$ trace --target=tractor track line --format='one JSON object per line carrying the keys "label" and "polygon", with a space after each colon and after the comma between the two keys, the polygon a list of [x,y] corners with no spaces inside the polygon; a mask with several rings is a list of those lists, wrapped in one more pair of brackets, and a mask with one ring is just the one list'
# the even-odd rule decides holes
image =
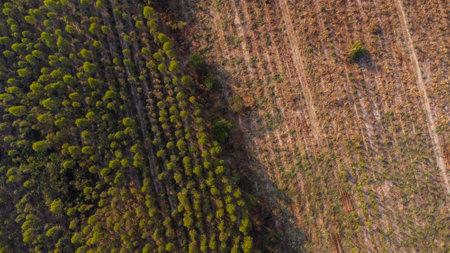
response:
{"label": "tractor track line", "polygon": [[416,74],[416,80],[417,86],[421,94],[424,103],[423,103],[426,113],[429,133],[432,140],[434,152],[436,157],[437,164],[441,171],[447,191],[447,194],[450,194],[450,188],[449,183],[447,177],[446,169],[446,165],[443,157],[443,153],[438,135],[437,136],[435,124],[427,92],[425,87],[421,70],[415,50],[414,46],[409,30],[406,18],[401,0],[396,0],[397,5],[397,9],[399,13],[399,17],[404,35],[406,37],[408,49],[410,54],[410,57],[414,65]]}

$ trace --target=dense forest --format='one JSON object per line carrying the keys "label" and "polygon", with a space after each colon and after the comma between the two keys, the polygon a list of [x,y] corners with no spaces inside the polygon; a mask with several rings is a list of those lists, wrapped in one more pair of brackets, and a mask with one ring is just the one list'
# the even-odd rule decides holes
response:
{"label": "dense forest", "polygon": [[247,203],[254,201],[250,195],[243,193],[237,185],[239,178],[221,157],[222,145],[227,139],[232,123],[223,119],[212,123],[205,120],[195,92],[195,78],[191,74],[193,68],[201,66],[201,57],[193,55],[190,64],[179,58],[174,41],[170,36],[171,28],[164,26],[150,1],[120,0],[11,0],[1,4],[0,21],[0,84],[1,137],[0,144],[0,252],[254,252],[252,226]]}

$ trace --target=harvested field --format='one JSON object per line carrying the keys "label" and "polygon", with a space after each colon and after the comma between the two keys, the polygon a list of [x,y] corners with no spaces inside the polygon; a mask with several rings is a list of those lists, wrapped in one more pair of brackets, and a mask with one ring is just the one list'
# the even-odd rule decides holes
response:
{"label": "harvested field", "polygon": [[[247,110],[231,114],[244,136],[248,158],[235,163],[244,168],[269,181],[262,185],[273,186],[286,198],[279,198],[274,194],[265,196],[281,210],[288,211],[293,218],[284,220],[286,228],[286,239],[294,251],[301,245],[307,252],[345,252],[349,251],[376,252],[396,251],[401,252],[434,250],[441,253],[447,249],[449,206],[448,161],[446,157],[449,140],[449,118],[450,90],[448,70],[449,62],[448,3],[439,0],[425,1],[375,0],[338,1],[308,0],[303,1],[281,0],[253,1],[245,0],[186,1],[172,1],[173,12],[182,11],[188,15],[176,17],[188,24],[187,32],[183,32],[188,50],[205,55],[208,63],[215,68],[223,99],[239,95]],[[365,54],[353,60],[348,57],[350,48],[356,41],[364,45]],[[272,190],[258,186],[257,191],[268,192]]]}

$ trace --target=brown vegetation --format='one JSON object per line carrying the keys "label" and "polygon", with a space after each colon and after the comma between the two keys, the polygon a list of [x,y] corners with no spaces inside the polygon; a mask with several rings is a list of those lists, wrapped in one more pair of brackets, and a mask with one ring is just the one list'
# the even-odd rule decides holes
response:
{"label": "brown vegetation", "polygon": [[[201,52],[212,66],[216,66],[223,97],[240,96],[248,109],[244,114],[233,114],[243,136],[230,140],[244,142],[247,155],[239,164],[269,181],[257,187],[272,185],[286,196],[288,200],[272,195],[264,196],[282,209],[290,211],[294,218],[285,227],[300,227],[306,239],[301,243],[307,251],[318,252],[364,251],[445,250],[446,230],[432,225],[449,217],[445,170],[442,165],[442,160],[449,162],[448,147],[441,138],[449,134],[448,117],[450,87],[448,83],[448,37],[446,33],[448,5],[439,0],[425,1],[379,0],[364,1],[286,0],[253,1],[245,0],[195,1],[172,1],[174,10],[181,10],[185,17],[177,17],[188,24],[188,31],[183,34],[192,52]],[[349,48],[356,42],[361,42],[367,52],[355,62],[348,59]],[[332,231],[336,225],[340,236],[333,235],[330,243],[328,231]],[[287,232],[286,241],[302,240]]]}

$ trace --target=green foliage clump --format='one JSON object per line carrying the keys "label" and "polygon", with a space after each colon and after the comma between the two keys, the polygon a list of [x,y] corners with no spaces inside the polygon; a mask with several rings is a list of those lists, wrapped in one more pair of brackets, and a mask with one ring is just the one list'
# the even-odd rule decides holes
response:
{"label": "green foliage clump", "polygon": [[10,38],[6,36],[2,36],[1,38],[0,36],[0,45],[6,45],[10,44],[11,40]]}
{"label": "green foliage clump", "polygon": [[51,111],[53,111],[57,109],[59,104],[58,103],[55,99],[49,98],[46,99],[41,101],[42,106]]}
{"label": "green foliage clump", "polygon": [[349,55],[348,55],[350,59],[354,60],[358,60],[360,58],[365,54],[366,54],[366,50],[364,46],[361,42],[357,42],[353,43],[350,49]]}
{"label": "green foliage clump", "polygon": [[233,124],[230,122],[224,119],[218,119],[220,120],[216,120],[213,124],[212,131],[212,136],[213,138],[221,143],[223,143],[228,139],[230,130],[233,128]]}
{"label": "green foliage clump", "polygon": [[70,50],[70,44],[66,39],[62,37],[58,37],[57,41],[57,45],[58,49],[62,52],[66,52]]}
{"label": "green foliage clump", "polygon": [[155,18],[155,12],[153,8],[148,6],[145,6],[143,10],[143,16],[148,20]]}
{"label": "green foliage clump", "polygon": [[175,74],[179,72],[179,62],[175,60],[174,60],[170,62],[170,65],[168,69],[170,72]]}
{"label": "green foliage clump", "polygon": [[56,226],[51,228],[46,232],[46,236],[51,238],[56,237],[58,233],[62,230],[60,226]]}
{"label": "green foliage clump", "polygon": [[96,64],[88,62],[85,62],[83,65],[83,70],[88,73],[91,74],[95,73],[96,71]]}
{"label": "green foliage clump", "polygon": [[76,83],[76,79],[73,76],[69,75],[67,75],[67,74],[63,76],[63,82],[66,84],[70,85],[74,85]]}
{"label": "green foliage clump", "polygon": [[165,73],[167,71],[167,67],[166,64],[162,63],[158,65],[158,71],[162,72],[160,73]]}
{"label": "green foliage clump", "polygon": [[89,122],[87,119],[83,118],[78,118],[80,119],[76,119],[75,123],[77,127],[82,128],[86,128],[87,126],[88,128]]}
{"label": "green foliage clump", "polygon": [[116,159],[110,161],[108,166],[110,167],[108,168],[115,169],[116,169],[120,167],[121,165],[120,161]]}
{"label": "green foliage clump", "polygon": [[[16,86],[11,86],[6,89],[8,93],[10,93],[16,95],[18,97],[20,97],[23,93],[22,89]],[[8,82],[12,80],[10,79],[9,79]]]}
{"label": "green foliage clump", "polygon": [[171,41],[171,40],[167,35],[163,33],[159,33],[157,37],[159,42],[162,44],[164,44],[166,42]]}
{"label": "green foliage clump", "polygon": [[71,25],[67,24],[65,27],[65,31],[70,34],[73,35],[77,34],[77,30]]}
{"label": "green foliage clump", "polygon": [[251,252],[253,244],[253,238],[249,236],[246,236],[244,239],[244,240],[241,246],[244,253],[248,253]]}
{"label": "green foliage clump", "polygon": [[86,155],[90,155],[94,153],[95,151],[94,147],[90,146],[86,146],[82,148],[82,153]]}
{"label": "green foliage clump", "polygon": [[86,49],[82,49],[80,52],[81,56],[85,59],[88,60],[92,60],[93,56],[92,51]]}
{"label": "green foliage clump", "polygon": [[208,74],[204,79],[204,83],[206,87],[207,92],[208,91],[211,91],[216,85],[217,80],[215,78],[213,74]]}
{"label": "green foliage clump", "polygon": [[181,83],[185,85],[189,85],[188,86],[192,84],[191,78],[188,76],[183,76],[181,79]]}
{"label": "green foliage clump", "polygon": [[133,119],[126,117],[128,118],[125,118],[122,120],[122,124],[126,127],[135,127],[136,125],[135,119],[134,121]]}
{"label": "green foliage clump", "polygon": [[45,152],[49,147],[49,145],[47,141],[43,140],[42,141],[38,141],[34,143],[33,142],[32,148],[34,151],[39,152]]}
{"label": "green foliage clump", "polygon": [[26,114],[27,110],[25,106],[13,106],[8,109],[9,113],[10,113],[15,116],[18,117],[24,116]]}
{"label": "green foliage clump", "polygon": [[23,78],[27,78],[31,76],[31,71],[30,73],[29,69],[25,68],[21,69],[18,69],[17,72],[19,76]]}
{"label": "green foliage clump", "polygon": [[58,214],[62,214],[63,212],[63,204],[61,200],[59,199],[54,201],[53,201],[50,207],[51,212]]}
{"label": "green foliage clump", "polygon": [[191,54],[189,58],[189,63],[192,68],[197,71],[202,69],[205,68],[205,60],[201,55],[197,54]]}

